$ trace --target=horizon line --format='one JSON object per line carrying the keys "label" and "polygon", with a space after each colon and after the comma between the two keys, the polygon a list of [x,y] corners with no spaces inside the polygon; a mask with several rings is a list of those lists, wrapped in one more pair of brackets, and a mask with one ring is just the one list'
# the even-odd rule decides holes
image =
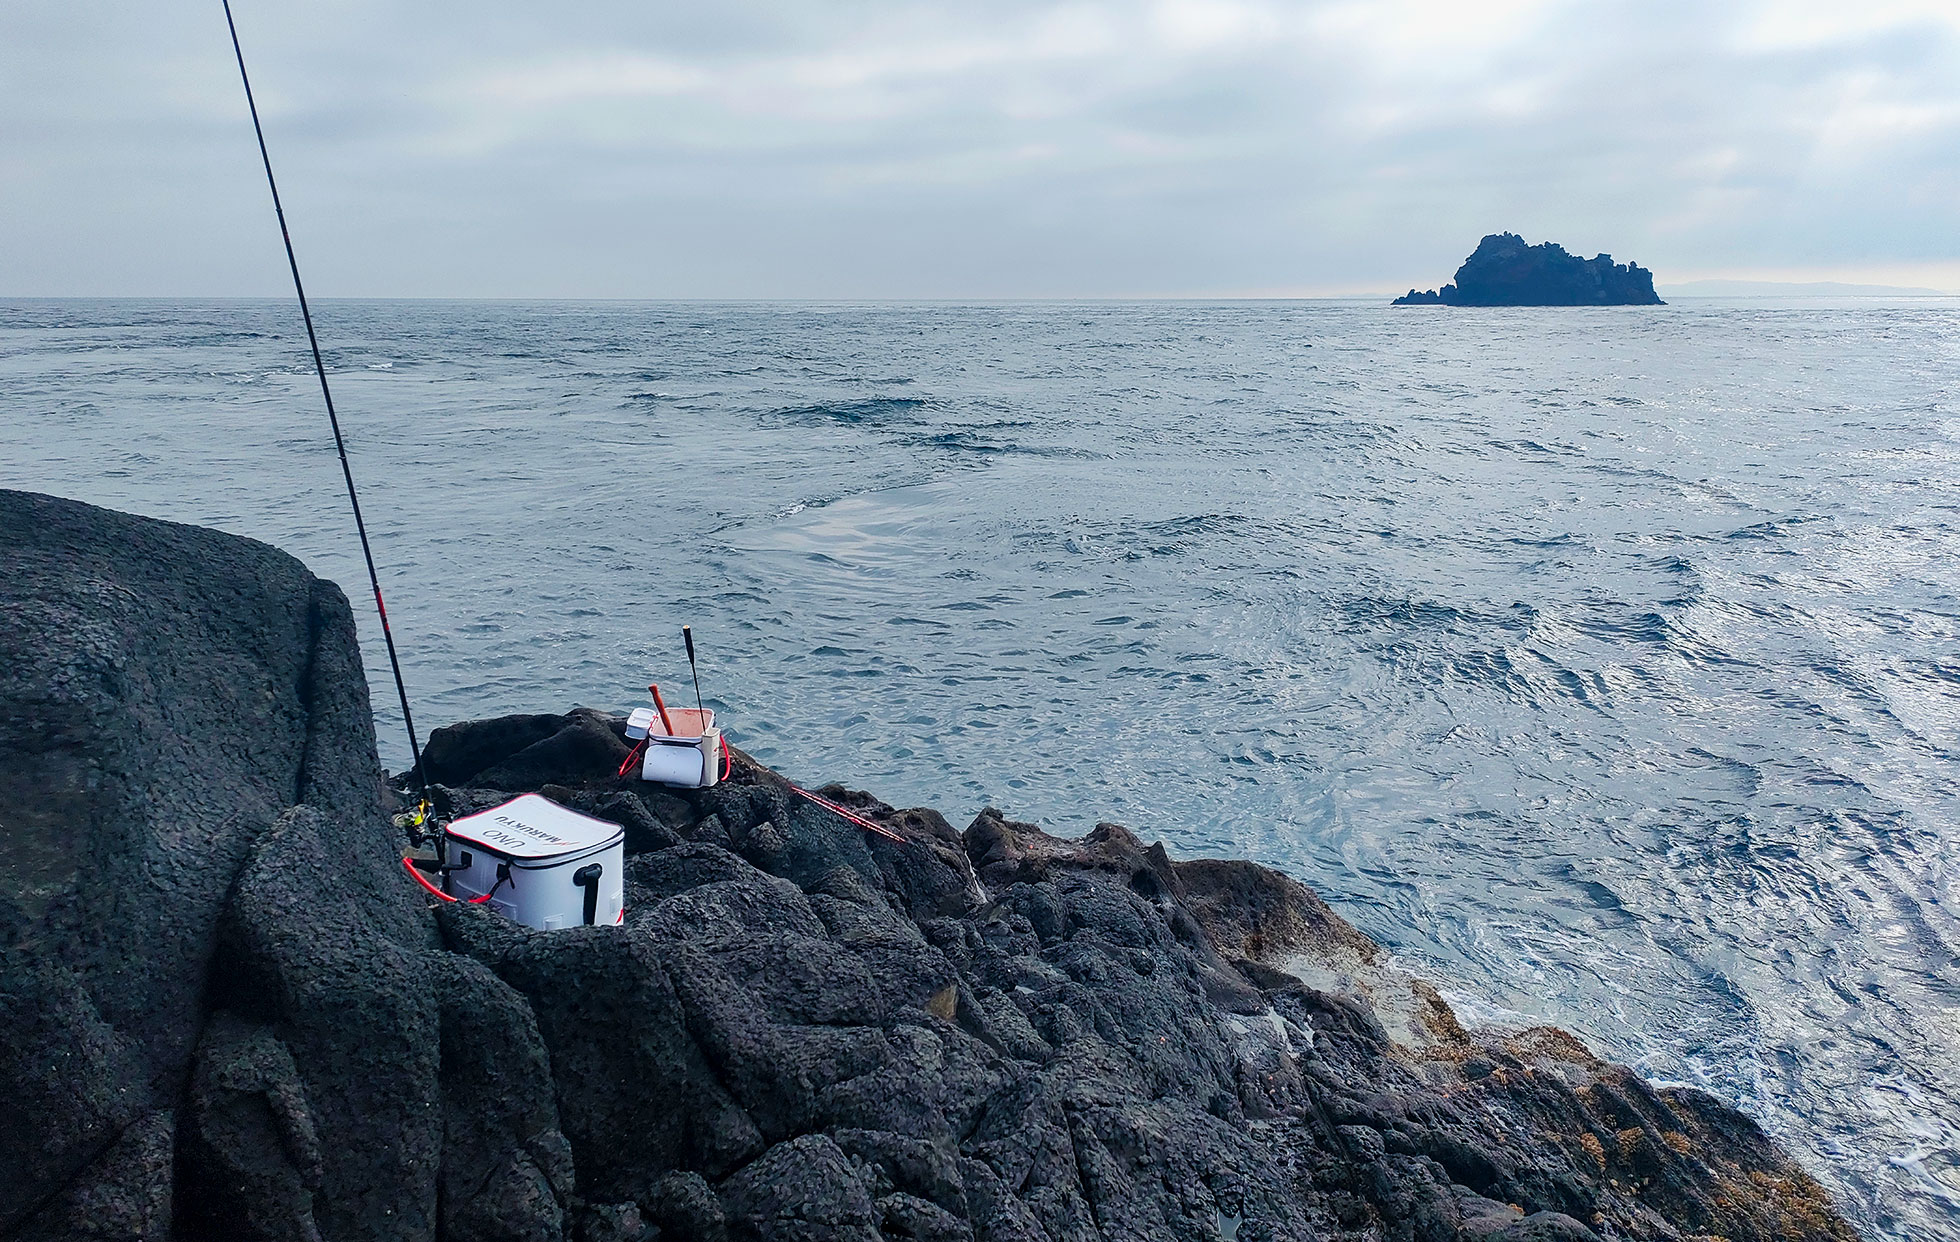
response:
{"label": "horizon line", "polygon": [[[741,304],[1045,304],[1165,302],[1286,302],[1390,300],[1403,295],[1390,289],[1346,292],[1299,292],[1265,291],[1109,294],[1019,295],[655,295],[583,294],[340,294],[313,297],[317,302],[565,302]],[[1891,286],[1883,282],[1821,281],[1771,281],[1737,278],[1698,278],[1655,284],[1655,290],[1681,298],[1719,300],[1786,297],[1819,299],[1846,298],[1960,298],[1960,291],[1923,286]],[[118,301],[135,302],[291,302],[292,293],[186,293],[164,294],[95,293],[0,293],[0,302]],[[1696,293],[1686,287],[1719,283],[1767,287],[1759,293]],[[1832,285],[1872,292],[1794,292]],[[1793,292],[1783,293],[1776,286],[1788,287]]]}

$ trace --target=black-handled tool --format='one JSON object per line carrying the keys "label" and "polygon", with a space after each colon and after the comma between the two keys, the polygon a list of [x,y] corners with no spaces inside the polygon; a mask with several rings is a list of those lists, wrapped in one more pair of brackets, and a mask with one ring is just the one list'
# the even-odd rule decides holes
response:
{"label": "black-handled tool", "polygon": [[690,625],[683,625],[683,637],[697,698],[697,707],[705,728],[706,717],[699,686],[698,671],[695,648]]}

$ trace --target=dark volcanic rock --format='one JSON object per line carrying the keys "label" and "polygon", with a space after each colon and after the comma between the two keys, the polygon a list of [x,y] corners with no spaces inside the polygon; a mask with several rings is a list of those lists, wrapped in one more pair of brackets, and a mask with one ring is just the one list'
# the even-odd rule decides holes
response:
{"label": "dark volcanic rock", "polygon": [[626,924],[534,933],[473,905],[431,905],[397,867],[345,601],[285,556],[251,542],[0,492],[8,564],[0,582],[0,801],[11,915],[0,975],[0,1236],[29,1238],[808,1239],[1526,1239],[1851,1238],[1823,1193],[1743,1117],[1695,1091],[1655,1089],[1556,1031],[1466,1032],[1443,1002],[1295,881],[1243,862],[1177,861],[1113,823],[1071,842],[987,809],[961,834],[938,815],[829,785],[825,794],[900,834],[889,842],[795,796],[781,778],[737,753],[731,780],[710,791],[664,791],[617,778],[617,720],[586,710],[438,729],[425,758],[442,805],[460,811],[533,789],[628,826]]}
{"label": "dark volcanic rock", "polygon": [[439,728],[432,733],[424,751],[422,767],[430,781],[447,785],[474,783],[491,787],[529,787],[560,780],[595,780],[614,775],[629,752],[621,727],[604,715],[583,707],[564,715],[520,715]]}
{"label": "dark volcanic rock", "polygon": [[1636,264],[1615,264],[1606,253],[1585,261],[1552,242],[1530,245],[1513,233],[1486,235],[1456,273],[1454,282],[1434,291],[1411,290],[1392,305],[1519,306],[1663,305],[1654,290],[1652,273]]}
{"label": "dark volcanic rock", "polygon": [[254,846],[286,808],[304,802],[329,823],[336,870],[375,937],[426,941],[425,918],[386,873],[395,852],[380,811],[370,712],[348,605],[340,591],[276,549],[215,532],[119,515],[52,498],[0,491],[0,538],[5,538],[0,614],[0,886],[29,920],[0,970],[0,1084],[0,1231],[14,1226],[153,1112],[176,1110],[191,1082],[192,1054],[205,1027],[219,924]]}

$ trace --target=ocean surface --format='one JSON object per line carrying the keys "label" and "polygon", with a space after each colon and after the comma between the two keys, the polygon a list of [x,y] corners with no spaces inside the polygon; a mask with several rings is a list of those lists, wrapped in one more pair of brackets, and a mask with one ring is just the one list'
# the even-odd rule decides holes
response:
{"label": "ocean surface", "polygon": [[[1186,856],[1246,855],[1301,877],[1478,1021],[1558,1023],[1658,1080],[1698,1085],[1754,1116],[1833,1190],[1872,1237],[1960,1239],[1960,301],[1690,301],[1656,309],[1400,310],[1359,302],[832,305],[327,302],[317,312],[419,724],[583,703],[625,710],[656,680],[670,702],[692,700],[678,630],[690,622],[702,644],[702,690],[742,745],[806,784],[834,779],[965,821],[986,804],[1068,834],[1114,819]],[[407,758],[332,445],[294,307],[284,302],[0,302],[0,483],[248,534],[293,551],[355,598],[387,762]]]}

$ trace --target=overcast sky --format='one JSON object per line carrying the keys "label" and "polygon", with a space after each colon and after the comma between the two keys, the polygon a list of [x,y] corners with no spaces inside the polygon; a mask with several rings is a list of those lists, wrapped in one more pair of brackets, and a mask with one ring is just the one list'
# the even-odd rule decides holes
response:
{"label": "overcast sky", "polygon": [[[235,0],[303,266],[318,296],[1007,297],[1341,293],[1439,285],[1484,233],[1507,229],[1652,267],[1662,284],[1712,276],[1873,281],[1960,289],[1960,0],[1775,0],[1769,3],[1566,0],[1033,2],[649,0]],[[0,5],[0,295],[279,295],[284,268],[218,0],[5,0]]]}

